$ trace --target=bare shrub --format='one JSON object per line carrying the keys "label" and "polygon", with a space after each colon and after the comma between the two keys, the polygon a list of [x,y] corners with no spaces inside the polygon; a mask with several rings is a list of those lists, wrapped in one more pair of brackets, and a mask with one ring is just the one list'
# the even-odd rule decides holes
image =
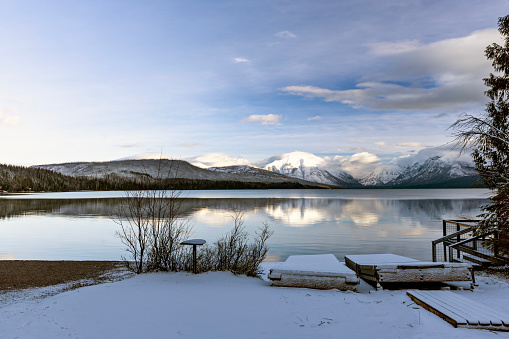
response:
{"label": "bare shrub", "polygon": [[[159,189],[149,190],[126,191],[125,196],[116,211],[113,219],[120,227],[116,234],[124,245],[131,258],[122,258],[129,269],[136,273],[154,270],[178,271],[184,267],[182,259],[186,251],[180,243],[189,237],[192,229],[187,219],[182,218],[181,201],[180,197],[181,191],[172,189],[167,190]],[[160,159],[155,177],[150,176],[145,168],[142,180],[150,187],[153,182],[162,180],[164,173],[174,173],[178,171],[172,171],[172,161]]]}
{"label": "bare shrub", "polygon": [[199,267],[200,271],[229,271],[235,274],[241,274],[249,276],[257,276],[261,273],[259,266],[264,259],[269,249],[267,242],[274,232],[269,229],[268,224],[264,223],[262,227],[256,232],[252,243],[248,243],[249,233],[245,231],[242,212],[235,212],[233,216],[234,226],[232,230],[223,237],[218,240],[211,246],[206,246],[200,251],[199,262]]}

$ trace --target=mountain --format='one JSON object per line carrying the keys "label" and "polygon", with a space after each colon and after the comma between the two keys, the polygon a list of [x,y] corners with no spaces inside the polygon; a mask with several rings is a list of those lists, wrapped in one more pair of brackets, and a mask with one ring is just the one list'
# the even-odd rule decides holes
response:
{"label": "mountain", "polygon": [[379,164],[372,172],[362,177],[355,178],[341,167],[345,158],[337,158],[319,157],[313,154],[304,152],[294,152],[277,155],[259,163],[257,167],[248,165],[220,166],[201,168],[181,160],[124,160],[105,162],[85,162],[34,166],[41,168],[76,177],[82,176],[100,178],[113,174],[125,178],[136,178],[142,176],[181,178],[195,180],[266,183],[294,183],[306,185],[353,188],[417,188],[478,187],[483,184],[472,163],[460,160],[447,150],[425,149],[411,156],[395,158],[388,162]]}
{"label": "mountain", "polygon": [[480,179],[477,172],[471,163],[459,161],[453,161],[443,156],[437,155],[422,162],[417,163],[407,168],[398,176],[385,184],[397,188],[410,188],[431,187],[435,188],[452,187],[468,187],[476,183],[480,183]]}
{"label": "mountain", "polygon": [[239,166],[233,166],[213,167],[207,168],[208,170],[225,173],[229,173],[239,175],[246,177],[255,177],[261,181],[268,181],[281,180],[285,181],[290,180],[298,182],[304,185],[315,185],[318,183],[334,186],[343,187],[335,183],[313,180],[291,176],[251,166],[245,165],[241,165]]}
{"label": "mountain", "polygon": [[395,179],[405,171],[404,167],[397,164],[392,163],[388,163],[383,165],[379,166],[372,172],[368,175],[360,179],[360,183],[364,186],[384,186],[391,182],[391,181]]}
{"label": "mountain", "polygon": [[287,153],[269,158],[263,166],[268,170],[309,181],[313,181],[330,185],[338,185],[349,188],[448,188],[472,187],[482,185],[480,178],[472,163],[458,160],[455,155],[446,150],[426,149],[412,156],[394,159],[386,163],[381,164],[365,177],[356,178],[340,168],[338,164],[328,163],[326,159],[318,157],[310,153],[300,152]]}
{"label": "mountain", "polygon": [[154,178],[176,178],[221,181],[256,182],[277,183],[285,183],[292,182],[314,186],[320,186],[315,182],[307,181],[270,172],[247,166],[232,166],[221,168],[204,169],[193,165],[185,161],[180,160],[158,159],[147,159],[145,160],[123,160],[104,162],[84,162],[42,165],[32,166],[33,167],[52,171],[70,176],[79,177],[85,177],[102,178],[113,174],[125,178],[137,178],[146,176],[150,176]]}
{"label": "mountain", "polygon": [[322,167],[326,164],[325,159],[306,152],[292,152],[269,158],[263,168],[269,171],[282,174],[291,177],[297,178],[308,181],[322,183],[328,185],[340,186],[349,188],[362,186],[358,181],[345,171],[338,169],[330,171]]}

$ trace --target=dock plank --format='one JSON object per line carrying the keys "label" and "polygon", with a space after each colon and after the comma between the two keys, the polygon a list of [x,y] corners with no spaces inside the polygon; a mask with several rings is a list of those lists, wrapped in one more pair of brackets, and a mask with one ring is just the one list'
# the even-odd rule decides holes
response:
{"label": "dock plank", "polygon": [[407,292],[408,296],[415,302],[429,311],[439,316],[456,327],[462,327],[505,331],[509,331],[509,315],[464,297],[456,293],[449,291],[422,291],[412,290]]}

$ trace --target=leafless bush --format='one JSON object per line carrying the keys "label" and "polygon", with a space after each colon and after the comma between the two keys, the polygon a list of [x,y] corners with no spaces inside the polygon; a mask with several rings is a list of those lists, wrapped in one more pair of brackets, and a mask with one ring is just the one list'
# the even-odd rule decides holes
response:
{"label": "leafless bush", "polygon": [[[126,251],[130,254],[130,258],[122,258],[131,271],[138,273],[154,270],[161,270],[176,271],[182,269],[183,265],[181,256],[185,256],[185,250],[180,243],[189,237],[192,229],[187,219],[182,218],[180,191],[176,190],[165,190],[158,189],[154,190],[125,191],[125,196],[116,211],[113,219],[120,227],[116,234],[126,247]],[[160,159],[155,178],[147,174],[144,178],[148,184],[154,181],[162,179],[163,171],[171,172],[171,162]]]}
{"label": "leafless bush", "polygon": [[269,228],[268,224],[264,223],[262,227],[256,232],[252,243],[248,243],[249,234],[245,230],[243,219],[243,214],[240,212],[235,212],[233,216],[234,222],[234,226],[232,230],[222,238],[218,240],[211,246],[207,246],[200,251],[199,262],[199,267],[200,271],[229,271],[235,274],[241,274],[249,276],[257,276],[261,273],[259,266],[267,254],[269,247],[266,241],[274,234]]}

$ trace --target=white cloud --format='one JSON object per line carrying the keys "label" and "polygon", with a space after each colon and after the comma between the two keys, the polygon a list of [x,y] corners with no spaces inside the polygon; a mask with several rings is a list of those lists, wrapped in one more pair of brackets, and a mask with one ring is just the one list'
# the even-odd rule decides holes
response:
{"label": "white cloud", "polygon": [[275,34],[275,36],[279,38],[287,39],[292,38],[296,38],[296,35],[289,31],[282,31]]}
{"label": "white cloud", "polygon": [[240,156],[234,156],[224,153],[219,152],[215,153],[210,153],[195,157],[184,159],[187,161],[197,166],[202,167],[226,166],[243,165],[250,165],[250,162],[246,159],[245,159]]}
{"label": "white cloud", "polygon": [[381,160],[379,157],[374,154],[367,152],[362,152],[347,156],[343,156],[325,157],[326,163],[325,167],[333,169],[334,168],[339,168],[349,173],[353,176],[359,178],[367,175],[373,171],[379,164]]}
{"label": "white cloud", "polygon": [[19,117],[15,116],[7,116],[7,117],[0,119],[1,124],[5,126],[14,126],[18,125],[19,121]]}
{"label": "white cloud", "polygon": [[469,105],[482,105],[486,100],[483,93],[485,89],[482,79],[492,71],[490,62],[486,60],[483,53],[486,46],[494,42],[500,42],[500,35],[496,29],[488,29],[475,32],[465,37],[444,40],[428,44],[421,44],[415,41],[407,41],[396,43],[379,43],[370,45],[371,51],[373,55],[384,60],[377,60],[386,66],[382,72],[370,74],[361,82],[357,83],[355,89],[335,90],[312,86],[288,86],[281,89],[285,93],[313,98],[320,98],[327,102],[339,102],[350,105],[356,108],[363,107],[374,110],[416,110],[455,109],[465,107]]}
{"label": "white cloud", "polygon": [[192,142],[186,142],[188,143],[182,143],[177,145],[180,146],[187,148],[194,148],[198,146],[200,144]]}
{"label": "white cloud", "polygon": [[412,41],[391,42],[375,43],[367,45],[371,48],[371,52],[376,55],[391,55],[403,53],[413,51],[422,46],[421,42],[414,40],[410,40]]}
{"label": "white cloud", "polygon": [[401,142],[397,144],[397,146],[406,147],[424,147],[426,146],[422,143],[418,142]]}
{"label": "white cloud", "polygon": [[379,142],[375,142],[372,144],[379,146],[385,147],[390,146],[387,142],[381,141]]}
{"label": "white cloud", "polygon": [[115,161],[128,160],[135,160],[154,159],[167,159],[167,157],[166,157],[160,153],[154,152],[148,152],[144,153],[140,153],[125,157],[113,160]]}
{"label": "white cloud", "polygon": [[261,122],[262,125],[281,125],[280,121],[282,117],[281,115],[269,114],[267,115],[251,115],[248,117],[241,120],[243,122]]}
{"label": "white cloud", "polygon": [[250,62],[250,60],[245,58],[238,57],[234,57],[236,58],[233,58],[233,61],[236,63],[246,63]]}
{"label": "white cloud", "polygon": [[0,109],[0,125],[7,126],[14,126],[18,125],[19,121],[20,120],[18,116],[14,115],[8,115],[8,113],[13,113],[13,111],[12,110],[8,110]]}
{"label": "white cloud", "polygon": [[316,120],[320,120],[323,118],[320,116],[313,116],[315,117],[311,117],[306,120],[310,120],[308,121]]}

